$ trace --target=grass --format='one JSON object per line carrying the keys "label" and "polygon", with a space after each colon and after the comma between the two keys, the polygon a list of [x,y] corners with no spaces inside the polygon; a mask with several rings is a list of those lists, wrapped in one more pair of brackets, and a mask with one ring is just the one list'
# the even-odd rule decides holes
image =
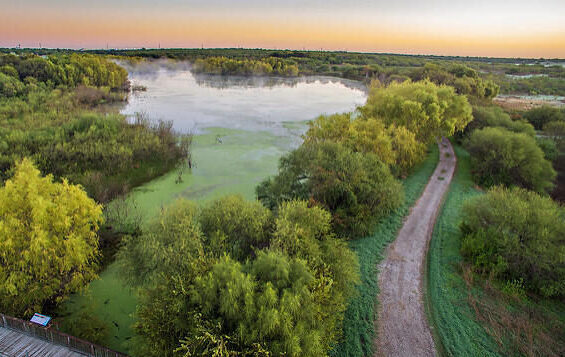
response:
{"label": "grass", "polygon": [[402,225],[404,217],[408,215],[410,209],[423,191],[439,160],[439,152],[437,147],[433,146],[428,158],[408,178],[403,181],[406,199],[404,205],[381,222],[372,236],[352,241],[349,246],[358,254],[360,266],[361,280],[356,297],[351,301],[345,314],[344,325],[344,334],[342,342],[332,351],[331,356],[368,356],[373,354],[373,342],[376,336],[375,322],[377,317],[377,296],[379,291],[378,284],[377,267],[384,257],[384,252],[389,243],[393,241]]}
{"label": "grass", "polygon": [[462,258],[460,254],[459,227],[460,214],[463,201],[480,193],[475,189],[471,176],[469,160],[469,154],[456,144],[454,147],[458,161],[457,168],[444,204],[437,219],[429,249],[428,258],[428,275],[427,279],[428,291],[427,295],[430,320],[438,351],[443,355],[456,356],[498,356],[498,349],[496,344],[483,327],[476,321],[474,312],[468,302],[468,287],[461,273]]}
{"label": "grass", "polygon": [[428,312],[437,348],[443,356],[565,356],[565,305],[562,301],[550,300],[524,294],[519,290],[517,295],[512,289],[474,274],[464,262],[460,252],[460,234],[459,227],[462,204],[468,199],[481,193],[472,182],[468,153],[459,146],[455,146],[458,162],[457,170],[450,187],[448,195],[438,218],[433,234],[428,256],[427,299]]}

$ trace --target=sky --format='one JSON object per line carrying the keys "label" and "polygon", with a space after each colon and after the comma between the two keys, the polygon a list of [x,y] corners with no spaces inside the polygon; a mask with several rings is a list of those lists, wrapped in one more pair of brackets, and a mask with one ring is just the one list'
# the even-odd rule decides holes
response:
{"label": "sky", "polygon": [[284,49],[339,50],[385,53],[421,54],[500,57],[565,58],[565,0],[428,0],[288,0],[284,1],[256,0],[49,0],[0,0],[0,47],[40,47],[61,48],[193,48],[198,47],[213,48],[234,47]]}

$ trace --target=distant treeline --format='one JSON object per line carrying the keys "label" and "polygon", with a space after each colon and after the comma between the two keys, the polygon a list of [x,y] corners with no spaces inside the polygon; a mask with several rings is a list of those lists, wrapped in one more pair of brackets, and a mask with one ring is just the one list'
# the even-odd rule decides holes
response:
{"label": "distant treeline", "polygon": [[[561,64],[565,61],[558,59],[527,59],[449,56],[432,56],[326,51],[309,51],[242,49],[227,49],[146,49],[124,50],[92,50],[83,52],[113,56],[146,58],[150,59],[165,58],[176,60],[185,60],[195,64],[197,60],[204,60],[208,63],[210,58],[224,58],[236,61],[228,67],[209,67],[211,73],[238,74],[261,74],[288,75],[287,72],[274,69],[269,74],[262,64],[267,63],[272,64],[273,59],[277,59],[294,70],[295,65],[298,69],[298,75],[326,75],[366,81],[376,78],[382,82],[401,81],[408,79],[418,80],[423,67],[430,63],[446,71],[454,65],[464,65],[473,69],[481,80],[491,80],[499,86],[501,94],[540,94],[565,95],[565,90],[562,79],[565,75],[565,68]],[[0,49],[0,52],[35,53],[42,55],[67,54],[77,51],[54,49]],[[532,74],[542,74],[548,77],[530,78],[526,76]]]}
{"label": "distant treeline", "polygon": [[290,76],[296,76],[300,73],[296,64],[273,57],[259,60],[253,60],[247,59],[241,60],[231,59],[224,57],[210,57],[205,59],[197,59],[193,64],[192,70],[196,73],[200,73],[226,75],[267,75]]}

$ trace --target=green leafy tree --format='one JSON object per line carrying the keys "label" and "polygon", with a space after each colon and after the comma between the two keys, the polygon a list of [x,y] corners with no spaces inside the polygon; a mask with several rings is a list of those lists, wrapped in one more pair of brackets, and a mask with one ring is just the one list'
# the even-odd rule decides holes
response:
{"label": "green leafy tree", "polygon": [[198,210],[195,204],[186,200],[177,200],[171,205],[163,209],[159,217],[148,226],[141,235],[136,237],[128,236],[124,238],[122,247],[118,253],[117,261],[128,283],[134,286],[141,286],[155,283],[165,276],[170,276],[179,271],[185,271],[195,275],[200,270],[198,266],[204,266],[204,257],[203,234],[197,221]]}
{"label": "green leafy tree", "polygon": [[555,142],[557,146],[560,150],[565,151],[565,120],[563,121],[553,121],[548,123],[544,125],[543,129],[545,134],[551,138]]}
{"label": "green leafy tree", "polygon": [[21,95],[25,91],[25,86],[19,79],[9,75],[3,74],[5,73],[0,73],[0,97],[13,97]]}
{"label": "green leafy tree", "polygon": [[218,258],[227,252],[232,258],[243,261],[253,253],[253,249],[265,247],[268,243],[272,218],[271,212],[257,201],[247,201],[240,195],[227,196],[214,201],[203,208],[199,218],[202,230],[206,237],[206,244]]}
{"label": "green leafy tree", "polygon": [[[358,263],[355,255],[342,240],[336,239],[331,230],[331,215],[320,207],[309,208],[306,202],[294,201],[282,204],[274,221],[268,214],[269,225],[251,223],[254,228],[246,231],[245,223],[251,220],[250,214],[263,213],[265,209],[252,202],[245,203],[236,195],[212,202],[205,206],[202,213],[198,213],[193,204],[182,200],[164,209],[159,219],[138,238],[126,240],[118,258],[125,274],[138,275],[137,279],[127,278],[139,287],[140,297],[137,312],[135,353],[143,356],[204,355],[233,356],[264,356],[285,354],[295,356],[325,356],[336,342],[340,334],[344,311],[358,279]],[[249,254],[238,261],[221,252],[223,245],[208,245],[209,239],[203,232],[214,234],[220,230],[234,242],[240,232],[243,238],[239,246]],[[256,240],[248,237],[258,234],[266,237],[264,249],[251,249]],[[144,259],[150,261],[142,270],[130,268],[134,264],[143,264]],[[229,214],[226,230],[220,216]]]}
{"label": "green leafy tree", "polygon": [[309,123],[309,128],[304,137],[305,143],[318,143],[327,141],[341,143],[356,152],[369,153],[376,154],[385,164],[392,165],[395,163],[396,156],[392,146],[392,141],[387,132],[384,123],[378,120],[372,119],[365,120],[361,119],[353,120],[350,112],[343,114],[334,114],[329,116],[323,115]]}
{"label": "green leafy tree", "polygon": [[475,130],[484,128],[485,127],[496,127],[503,128],[510,131],[518,133],[524,133],[535,137],[535,130],[533,126],[527,122],[522,120],[512,120],[508,114],[501,108],[497,106],[491,106],[487,107],[479,106],[473,106],[473,121],[466,127],[465,132],[467,136]]}
{"label": "green leafy tree", "polygon": [[471,163],[474,176],[478,183],[488,187],[501,184],[507,186],[515,185],[533,190],[541,193],[551,189],[556,175],[550,162],[545,159],[544,153],[538,146],[534,138],[526,134],[520,133],[514,133],[501,128],[492,128],[488,127],[483,129],[474,131],[465,146],[471,155]]}
{"label": "green leafy tree", "polygon": [[60,302],[71,293],[76,292],[96,277],[98,250],[97,230],[102,221],[102,210],[79,186],[71,185],[65,180],[61,183],[54,183],[51,176],[41,177],[39,172],[27,158],[16,165],[14,176],[6,182],[4,187],[0,188],[0,278],[0,309],[5,313],[28,316],[35,311],[40,311],[45,302]]}
{"label": "green leafy tree", "polygon": [[306,200],[331,212],[333,219],[333,227],[339,235],[351,238],[367,235],[379,219],[400,205],[403,199],[402,185],[394,179],[388,167],[373,154],[356,153],[340,144],[328,142],[317,144],[305,145],[281,158],[278,175],[263,182],[257,187],[258,198],[269,208],[274,209],[282,202],[294,199]]}
{"label": "green leafy tree", "polygon": [[509,189],[497,187],[490,190],[487,194],[479,196],[466,203],[463,209],[461,228],[463,235],[461,250],[463,254],[473,265],[478,272],[491,275],[503,282],[521,282],[526,289],[545,296],[565,296],[565,209],[549,198],[520,188]]}
{"label": "green leafy tree", "polygon": [[531,109],[524,114],[524,118],[533,125],[536,130],[542,130],[545,125],[550,122],[555,121],[565,121],[565,114],[557,108],[547,105]]}
{"label": "green leafy tree", "polygon": [[442,136],[452,136],[455,132],[463,130],[472,119],[472,110],[465,96],[457,95],[452,87],[444,85],[437,85],[428,81],[416,82],[391,83],[387,88],[377,84],[372,86],[366,105],[360,108],[361,113],[366,117],[379,118],[387,125],[403,126],[414,133],[419,141],[429,143]]}

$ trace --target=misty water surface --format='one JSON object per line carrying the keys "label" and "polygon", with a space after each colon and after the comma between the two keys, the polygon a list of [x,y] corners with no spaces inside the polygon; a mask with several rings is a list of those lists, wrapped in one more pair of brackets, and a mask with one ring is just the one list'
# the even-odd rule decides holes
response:
{"label": "misty water surface", "polygon": [[328,114],[353,110],[355,106],[363,104],[366,99],[366,93],[363,85],[357,82],[327,77],[277,78],[267,77],[245,77],[194,75],[186,68],[168,68],[164,66],[156,66],[153,68],[141,67],[145,70],[130,69],[130,78],[133,84],[145,86],[147,91],[133,93],[122,113],[132,115],[137,112],[143,112],[151,118],[173,121],[175,129],[186,132],[201,133],[207,128],[216,127],[254,131],[268,131],[277,135],[284,135],[289,122],[304,122],[324,113]]}

